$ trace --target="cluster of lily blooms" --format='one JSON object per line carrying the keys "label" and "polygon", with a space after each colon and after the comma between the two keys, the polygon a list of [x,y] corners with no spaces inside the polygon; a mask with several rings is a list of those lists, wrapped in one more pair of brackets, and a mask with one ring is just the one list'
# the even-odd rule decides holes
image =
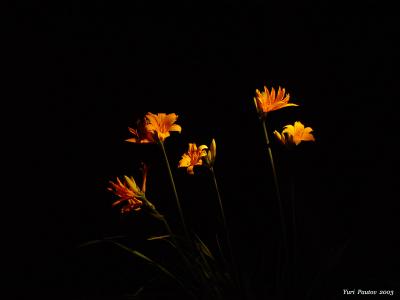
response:
{"label": "cluster of lily blooms", "polygon": [[[179,117],[174,113],[167,114],[163,113],[154,114],[149,111],[143,119],[138,121],[136,129],[132,128],[127,128],[133,136],[125,141],[138,144],[155,143],[162,143],[170,136],[170,132],[181,132],[181,126],[175,123]],[[145,196],[146,184],[147,168],[143,167],[143,174],[142,187],[138,186],[132,177],[124,176],[125,182],[122,182],[118,177],[116,182],[110,182],[109,190],[120,198],[113,203],[113,207],[122,204],[121,212],[124,214],[140,210],[144,204],[151,205],[147,200]],[[182,155],[182,157],[178,164],[178,168],[186,168],[189,175],[194,175],[194,166],[204,166],[211,169],[215,161],[216,155],[216,141],[213,139],[210,146],[202,145],[198,147],[195,143],[189,143],[188,151]],[[289,103],[290,95],[286,93],[284,88],[278,87],[277,93],[273,87],[270,92],[266,86],[263,91],[256,90],[256,95],[254,101],[260,119],[265,121],[267,113],[289,106],[298,106],[297,104]],[[293,125],[288,125],[284,126],[282,132],[274,131],[273,134],[283,145],[288,146],[298,145],[303,141],[315,141],[311,127],[305,127],[300,121],[296,121]]]}

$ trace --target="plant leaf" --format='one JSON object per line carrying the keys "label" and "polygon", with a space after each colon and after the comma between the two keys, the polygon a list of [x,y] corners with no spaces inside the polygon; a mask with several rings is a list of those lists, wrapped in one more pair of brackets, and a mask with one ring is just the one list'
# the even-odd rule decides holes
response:
{"label": "plant leaf", "polygon": [[163,236],[158,236],[150,237],[146,240],[152,241],[150,240],[164,240],[170,237],[170,235],[161,235]]}
{"label": "plant leaf", "polygon": [[203,253],[208,257],[215,261],[215,259],[211,252],[207,246],[200,238],[197,234],[195,235],[197,240],[198,240],[200,248],[199,246],[199,248],[202,252]]}
{"label": "plant leaf", "polygon": [[100,243],[105,242],[105,240],[91,240],[93,241],[89,241],[78,245],[77,248],[81,248],[89,246]]}
{"label": "plant leaf", "polygon": [[162,272],[169,277],[176,281],[180,286],[194,297],[194,295],[187,287],[182,281],[160,264],[156,262],[142,253],[136,250],[130,248],[120,243],[113,241],[108,241],[119,247],[142,259],[152,265],[156,267]]}

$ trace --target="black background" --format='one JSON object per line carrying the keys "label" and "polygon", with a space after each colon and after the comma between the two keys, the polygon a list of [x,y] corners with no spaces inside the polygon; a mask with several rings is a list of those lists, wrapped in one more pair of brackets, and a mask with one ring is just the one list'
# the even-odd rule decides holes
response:
{"label": "black background", "polygon": [[[298,223],[300,286],[297,297],[302,298],[318,272],[333,261],[332,256],[344,249],[342,255],[318,283],[316,299],[341,294],[343,288],[356,289],[392,288],[399,293],[398,229],[397,188],[398,177],[394,165],[398,161],[393,103],[397,102],[395,57],[398,51],[395,46],[398,30],[394,10],[366,0],[362,6],[352,7],[329,1],[324,2],[310,1],[294,4],[284,1],[225,1],[209,4],[203,2],[159,3],[148,1],[131,1],[127,4],[98,1],[39,2],[15,2],[10,11],[4,43],[6,50],[6,102],[13,110],[12,122],[2,128],[10,134],[11,156],[10,184],[5,188],[13,193],[6,201],[10,205],[6,244],[12,245],[11,273],[18,287],[13,293],[75,299],[104,294],[115,296],[134,290],[139,281],[135,262],[114,249],[102,247],[78,251],[74,248],[82,242],[107,236],[127,234],[139,242],[160,228],[142,216],[121,218],[111,204],[114,199],[106,189],[108,181],[124,174],[137,176],[142,159],[150,164],[148,195],[173,221],[177,219],[172,192],[160,151],[155,145],[138,146],[124,142],[129,136],[127,128],[147,112],[177,112],[183,131],[168,138],[166,144],[172,165],[176,166],[189,141],[208,145],[213,137],[217,139],[218,153],[216,169],[235,245],[245,273],[258,272],[252,288],[262,296],[264,279],[271,275],[272,250],[267,248],[278,227],[277,207],[261,128],[256,116],[252,98],[256,88],[284,86],[291,95],[291,102],[301,105],[274,112],[269,121],[271,131],[298,120],[314,129],[316,143],[304,143],[299,146],[291,163],[287,155],[274,139],[273,143],[283,194],[287,193],[289,170],[295,178]],[[190,225],[207,240],[217,224],[213,219],[216,210],[209,178],[202,170],[196,177],[188,177],[183,170],[173,169]]]}

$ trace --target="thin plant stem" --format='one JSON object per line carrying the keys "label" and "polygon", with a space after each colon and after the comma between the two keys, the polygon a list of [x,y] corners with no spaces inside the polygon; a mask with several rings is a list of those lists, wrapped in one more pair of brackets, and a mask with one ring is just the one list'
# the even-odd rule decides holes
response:
{"label": "thin plant stem", "polygon": [[291,210],[292,218],[292,245],[293,251],[292,256],[293,254],[292,268],[293,266],[292,272],[293,280],[292,278],[293,289],[294,293],[296,291],[297,271],[297,236],[296,219],[296,215],[295,194],[295,185],[292,177],[291,184],[291,206],[292,212]]}
{"label": "thin plant stem", "polygon": [[189,240],[190,240],[188,231],[183,214],[183,213],[178,195],[175,184],[170,165],[165,149],[164,145],[162,141],[160,141],[160,143],[167,167],[169,175],[173,189],[179,214],[186,238]]}
{"label": "thin plant stem", "polygon": [[291,270],[291,285],[292,285],[291,289],[295,295],[297,286],[297,275],[298,277],[297,270],[297,224],[296,199],[296,190],[294,170],[294,166],[296,161],[295,157],[295,153],[289,150],[288,156],[289,167],[290,187],[290,199],[291,221],[291,242],[292,258],[291,265],[292,269]]}
{"label": "thin plant stem", "polygon": [[[151,208],[156,218],[162,221],[166,229],[172,240],[172,244],[181,256],[185,263],[188,267],[191,274],[196,281],[197,277],[194,270],[193,271],[193,266],[186,255],[185,254],[181,247],[166,218],[161,214],[158,211],[153,205]],[[146,201],[148,201],[147,198]]]}
{"label": "thin plant stem", "polygon": [[219,203],[220,211],[223,223],[224,228],[229,246],[230,248],[230,252],[232,250],[229,235],[229,230],[227,224],[223,206],[222,200],[219,189],[217,181],[213,167],[210,168],[210,169],[217,194]]}
{"label": "thin plant stem", "polygon": [[238,275],[238,271],[237,269],[238,267],[234,258],[232,245],[230,236],[230,232],[227,223],[225,215],[224,210],[223,204],[219,189],[217,180],[215,174],[214,168],[210,166],[211,175],[212,173],[213,180],[217,195],[222,219],[225,232],[228,249],[232,266],[232,272],[233,270],[235,280],[238,285],[239,288],[241,288],[240,280]]}
{"label": "thin plant stem", "polygon": [[267,146],[273,177],[275,188],[276,197],[278,202],[282,234],[282,240],[284,251],[287,260],[289,256],[288,250],[287,233],[286,224],[283,205],[281,197],[277,175],[271,147],[268,135],[268,133],[266,125],[266,121],[265,119],[261,119],[261,121]]}
{"label": "thin plant stem", "polygon": [[177,246],[178,248],[179,246],[177,242],[176,238],[171,229],[168,222],[167,221],[164,216],[161,215],[161,219],[164,224],[165,228],[166,226],[167,231]]}

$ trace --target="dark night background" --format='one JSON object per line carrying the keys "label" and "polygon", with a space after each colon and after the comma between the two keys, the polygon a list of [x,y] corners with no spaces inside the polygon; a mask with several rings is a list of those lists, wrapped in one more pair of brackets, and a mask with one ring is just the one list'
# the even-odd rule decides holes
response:
{"label": "dark night background", "polygon": [[[398,159],[393,105],[397,100],[395,59],[398,53],[395,42],[398,37],[398,26],[394,10],[376,1],[366,1],[360,6],[346,6],[334,1],[309,1],[293,4],[286,1],[221,1],[217,3],[130,1],[126,3],[98,1],[37,1],[31,3],[15,2],[8,15],[7,32],[3,39],[5,49],[6,99],[15,114],[3,131],[10,133],[12,171],[9,177],[12,196],[7,198],[7,245],[11,245],[10,273],[16,288],[12,291],[16,298],[91,299],[106,294],[111,300],[134,291],[152,271],[121,251],[103,245],[76,251],[77,244],[107,236],[127,234],[142,248],[142,239],[161,228],[141,215],[123,219],[111,205],[113,197],[106,189],[108,181],[124,174],[137,176],[141,160],[149,162],[148,196],[176,223],[177,218],[173,196],[160,150],[155,146],[124,143],[129,136],[127,128],[147,112],[176,112],[183,131],[168,138],[166,144],[172,165],[176,165],[188,142],[207,145],[215,136],[218,148],[216,169],[236,250],[246,277],[257,274],[250,284],[258,299],[267,299],[264,288],[272,277],[273,242],[278,226],[277,208],[261,127],[257,119],[252,98],[256,88],[284,86],[298,106],[271,113],[270,132],[298,119],[315,130],[316,143],[301,143],[291,162],[279,144],[272,140],[284,198],[287,194],[289,171],[295,177],[298,228],[299,272],[297,299],[302,299],[319,271],[323,270],[313,294],[315,299],[333,299],[340,296],[343,289],[367,289],[390,288],[400,295],[398,236],[398,176],[394,166]],[[183,170],[173,169],[189,224],[212,244],[212,231],[218,225],[211,182],[204,171],[191,178]]]}

